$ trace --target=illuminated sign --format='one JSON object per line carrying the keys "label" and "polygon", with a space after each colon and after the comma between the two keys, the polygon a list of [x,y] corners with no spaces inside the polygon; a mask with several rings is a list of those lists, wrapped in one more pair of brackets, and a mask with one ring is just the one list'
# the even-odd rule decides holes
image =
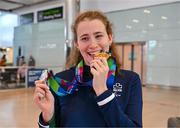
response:
{"label": "illuminated sign", "polygon": [[60,7],[55,8],[39,11],[38,12],[37,16],[38,14],[38,16],[37,20],[38,18],[38,22],[51,20],[63,18],[63,7],[62,6]]}

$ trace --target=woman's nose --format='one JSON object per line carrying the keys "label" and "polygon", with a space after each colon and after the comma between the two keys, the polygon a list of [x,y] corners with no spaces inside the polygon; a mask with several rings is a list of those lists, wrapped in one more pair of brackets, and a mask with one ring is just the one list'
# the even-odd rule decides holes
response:
{"label": "woman's nose", "polygon": [[91,44],[94,45],[98,45],[98,41],[93,37],[91,37]]}
{"label": "woman's nose", "polygon": [[89,48],[93,49],[98,47],[98,43],[93,41],[92,41],[89,46]]}

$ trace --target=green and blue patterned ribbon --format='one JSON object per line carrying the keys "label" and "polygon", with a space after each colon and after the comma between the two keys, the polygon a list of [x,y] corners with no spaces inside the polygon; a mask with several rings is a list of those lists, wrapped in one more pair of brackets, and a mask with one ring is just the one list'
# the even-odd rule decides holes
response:
{"label": "green and blue patterned ribbon", "polygon": [[[49,71],[47,80],[48,84],[53,91],[58,95],[61,96],[65,96],[69,94],[73,94],[78,88],[78,86],[92,86],[92,80],[91,80],[87,82],[83,82],[83,70],[84,62],[82,59],[79,64],[76,67],[75,72],[75,76],[73,80],[72,81],[68,81],[55,76],[54,76],[52,72],[50,72]],[[114,58],[110,57],[107,62],[108,62],[109,70],[107,78],[107,86],[108,88],[112,88],[114,83],[116,68],[116,62]]]}

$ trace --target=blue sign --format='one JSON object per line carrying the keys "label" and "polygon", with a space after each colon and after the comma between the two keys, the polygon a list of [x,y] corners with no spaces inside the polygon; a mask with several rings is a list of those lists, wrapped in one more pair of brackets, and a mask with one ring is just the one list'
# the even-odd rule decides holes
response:
{"label": "blue sign", "polygon": [[46,69],[42,69],[30,68],[29,70],[28,68],[27,75],[27,83],[28,87],[32,87],[36,85],[35,84],[34,82],[39,79],[39,78],[41,75],[43,70],[44,70]]}

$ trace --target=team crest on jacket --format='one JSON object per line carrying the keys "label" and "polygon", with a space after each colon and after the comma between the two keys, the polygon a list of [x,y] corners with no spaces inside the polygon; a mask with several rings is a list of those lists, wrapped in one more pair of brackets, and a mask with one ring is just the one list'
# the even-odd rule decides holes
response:
{"label": "team crest on jacket", "polygon": [[115,83],[117,84],[113,85],[113,91],[115,94],[115,96],[121,96],[122,89],[122,85],[119,83]]}

